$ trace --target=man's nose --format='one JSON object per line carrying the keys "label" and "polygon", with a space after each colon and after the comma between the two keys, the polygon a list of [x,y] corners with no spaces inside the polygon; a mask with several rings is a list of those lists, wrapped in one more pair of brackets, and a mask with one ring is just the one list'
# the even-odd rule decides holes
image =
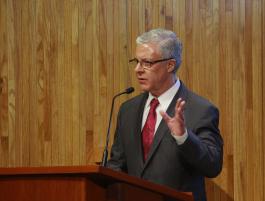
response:
{"label": "man's nose", "polygon": [[141,62],[138,62],[135,67],[135,72],[143,72],[144,69],[143,68],[140,63]]}

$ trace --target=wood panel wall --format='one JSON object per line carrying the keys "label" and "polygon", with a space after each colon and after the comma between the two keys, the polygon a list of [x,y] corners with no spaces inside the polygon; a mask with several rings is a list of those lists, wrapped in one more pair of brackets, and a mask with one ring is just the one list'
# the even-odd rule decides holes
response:
{"label": "wood panel wall", "polygon": [[[265,138],[263,133],[265,122],[265,81],[264,59],[265,55],[265,0],[87,0],[0,0],[0,167],[23,166],[83,165],[100,160],[104,143],[112,95],[132,85],[137,89],[133,96],[140,92],[132,69],[128,64],[128,60],[134,56],[136,36],[145,31],[157,27],[163,27],[174,30],[182,40],[184,45],[183,62],[178,75],[190,88],[214,102],[220,109],[221,115],[220,126],[224,140],[224,165],[222,173],[218,178],[207,180],[208,200],[233,201],[265,200]],[[118,99],[115,109],[116,114],[119,104],[129,98],[124,96]]]}

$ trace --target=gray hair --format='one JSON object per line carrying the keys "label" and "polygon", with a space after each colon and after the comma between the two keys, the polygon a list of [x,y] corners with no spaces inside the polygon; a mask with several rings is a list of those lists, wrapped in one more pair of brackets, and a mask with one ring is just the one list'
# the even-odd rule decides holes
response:
{"label": "gray hair", "polygon": [[182,48],[182,44],[180,40],[176,35],[175,33],[169,30],[159,28],[157,29],[153,29],[149,31],[144,33],[136,38],[136,43],[140,45],[142,44],[153,43],[158,43],[163,58],[173,58],[176,60],[176,64],[174,72],[175,73],[178,69],[181,63],[182,59],[181,60]]}

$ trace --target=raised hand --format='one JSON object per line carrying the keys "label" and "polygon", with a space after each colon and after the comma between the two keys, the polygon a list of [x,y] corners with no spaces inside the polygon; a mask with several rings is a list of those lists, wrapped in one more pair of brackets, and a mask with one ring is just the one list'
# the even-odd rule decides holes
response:
{"label": "raised hand", "polygon": [[160,113],[163,119],[164,119],[168,126],[171,131],[172,134],[176,136],[182,136],[185,132],[185,127],[184,114],[184,110],[185,102],[183,99],[179,98],[177,101],[175,108],[175,115],[172,117],[169,116],[166,112],[162,111],[160,111]]}

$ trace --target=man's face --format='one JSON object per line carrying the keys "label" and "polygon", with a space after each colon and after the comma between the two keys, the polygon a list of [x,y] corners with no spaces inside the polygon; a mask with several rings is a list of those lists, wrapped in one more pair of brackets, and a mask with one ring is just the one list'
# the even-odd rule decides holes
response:
{"label": "man's face", "polygon": [[[136,66],[135,68],[136,76],[142,90],[145,91],[151,92],[154,96],[159,96],[169,88],[172,86],[172,72],[174,69],[174,64],[172,67],[172,60],[169,60],[160,62],[153,64],[148,68],[144,67],[144,61],[149,61],[151,62],[163,59],[160,52],[158,45],[151,43],[147,44],[145,44],[137,45],[136,50],[136,58],[139,62]],[[174,60],[173,63],[175,62]]]}

